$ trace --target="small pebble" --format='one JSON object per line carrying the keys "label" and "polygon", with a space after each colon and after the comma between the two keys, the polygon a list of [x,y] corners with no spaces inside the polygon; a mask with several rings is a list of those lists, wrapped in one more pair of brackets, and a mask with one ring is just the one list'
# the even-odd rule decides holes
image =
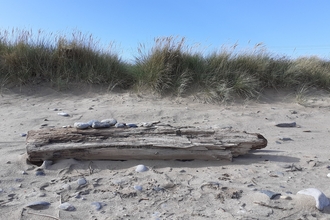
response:
{"label": "small pebble", "polygon": [[88,123],[91,128],[93,124],[93,123],[98,122],[100,121],[94,119],[87,122]]}
{"label": "small pebble", "polygon": [[131,128],[135,128],[138,127],[136,124],[132,123],[126,123],[126,126]]}
{"label": "small pebble", "polygon": [[153,188],[153,190],[159,192],[160,191],[164,191],[164,188],[156,186],[156,187]]}
{"label": "small pebble", "polygon": [[269,190],[261,190],[260,192],[265,194],[271,199],[273,199],[277,196],[282,195],[280,193],[276,193]]}
{"label": "small pebble", "polygon": [[112,118],[113,119],[107,119],[101,120],[102,123],[106,122],[104,123],[108,123],[111,125],[109,126],[114,126],[117,122],[117,120]]}
{"label": "small pebble", "polygon": [[30,207],[30,208],[38,210],[38,209],[42,209],[47,208],[50,204],[49,202],[41,201],[38,201],[30,203],[25,207]]}
{"label": "small pebble", "polygon": [[85,178],[79,178],[77,181],[78,185],[85,185],[87,182]]}
{"label": "small pebble", "polygon": [[280,137],[279,140],[286,141],[291,141],[294,140],[288,137]]}
{"label": "small pebble", "polygon": [[310,196],[314,198],[316,203],[316,208],[320,210],[321,210],[325,209],[323,208],[330,205],[330,201],[329,200],[324,193],[323,193],[319,190],[315,188],[310,188],[302,190],[301,190],[297,192],[297,194],[301,194]]}
{"label": "small pebble", "polygon": [[92,128],[96,129],[101,128],[107,128],[111,127],[110,123],[106,122],[94,122],[93,121]]}
{"label": "small pebble", "polygon": [[75,207],[69,203],[68,202],[64,202],[66,203],[63,203],[60,205],[59,206],[60,209],[68,211],[74,211],[75,209]]}
{"label": "small pebble", "polygon": [[138,185],[136,185],[135,184],[134,189],[138,191],[142,191],[143,187],[142,189],[142,186]]}
{"label": "small pebble", "polygon": [[80,198],[81,196],[80,197],[80,192],[75,192],[77,193],[73,194],[73,197],[76,198]]}
{"label": "small pebble", "polygon": [[330,178],[330,173],[328,173],[327,176],[328,177]]}
{"label": "small pebble", "polygon": [[137,171],[135,172],[143,172],[148,171],[148,168],[144,165],[138,165],[135,170]]}
{"label": "small pebble", "polygon": [[22,171],[22,175],[27,175],[29,174],[25,171]]}
{"label": "small pebble", "polygon": [[20,136],[22,137],[26,137],[28,135],[25,133],[21,133]]}
{"label": "small pebble", "polygon": [[117,128],[122,128],[126,127],[126,124],[124,123],[116,123],[115,126]]}
{"label": "small pebble", "polygon": [[296,122],[292,122],[290,123],[280,123],[275,125],[275,126],[280,127],[296,127]]}
{"label": "small pebble", "polygon": [[39,192],[38,197],[45,197],[47,195],[44,193],[40,193]]}
{"label": "small pebble", "polygon": [[61,112],[57,114],[61,116],[68,117],[69,115],[69,114],[64,112]]}
{"label": "small pebble", "polygon": [[89,123],[79,122],[75,122],[74,124],[74,128],[81,129],[86,129],[90,127],[90,124]]}
{"label": "small pebble", "polygon": [[292,200],[292,197],[288,196],[281,195],[280,198],[281,199],[288,200]]}
{"label": "small pebble", "polygon": [[45,176],[46,175],[43,170],[37,170],[35,174],[37,176]]}
{"label": "small pebble", "polygon": [[97,210],[100,210],[102,208],[102,204],[98,202],[92,202],[91,205],[95,206],[96,211]]}

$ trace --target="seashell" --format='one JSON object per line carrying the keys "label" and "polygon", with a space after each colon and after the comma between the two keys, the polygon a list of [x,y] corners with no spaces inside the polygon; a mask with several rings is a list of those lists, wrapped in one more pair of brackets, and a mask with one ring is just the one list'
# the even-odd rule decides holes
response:
{"label": "seashell", "polygon": [[111,125],[107,122],[93,122],[92,127],[93,128],[97,129],[100,128],[109,128]]}
{"label": "seashell", "polygon": [[102,123],[105,122],[110,124],[110,126],[114,126],[117,122],[117,120],[112,118],[110,119],[105,119],[101,121]]}
{"label": "seashell", "polygon": [[88,129],[86,128],[90,127],[89,123],[81,122],[75,122],[74,125],[75,128],[80,129]]}
{"label": "seashell", "polygon": [[102,208],[102,204],[98,202],[92,202],[91,205],[95,206],[96,211],[97,210],[100,210]]}
{"label": "seashell", "polygon": [[79,178],[77,181],[78,185],[85,185],[87,182],[85,178]]}
{"label": "seashell", "polygon": [[37,201],[35,202],[30,203],[25,207],[27,207],[38,210],[38,209],[42,209],[47,208],[50,204],[49,202],[41,201]]}
{"label": "seashell", "polygon": [[59,114],[58,112],[58,115],[66,117],[71,116],[69,114],[64,112],[60,112]]}
{"label": "seashell", "polygon": [[126,124],[124,123],[116,123],[115,126],[117,128],[122,128],[126,127]]}
{"label": "seashell", "polygon": [[69,203],[68,202],[64,202],[66,203],[63,203],[60,205],[59,206],[60,209],[68,211],[74,211],[75,209],[75,207]]}
{"label": "seashell", "polygon": [[126,126],[129,127],[134,128],[138,127],[136,124],[132,123],[126,123]]}
{"label": "seashell", "polygon": [[136,168],[136,172],[143,172],[148,171],[148,168],[144,165],[138,165]]}

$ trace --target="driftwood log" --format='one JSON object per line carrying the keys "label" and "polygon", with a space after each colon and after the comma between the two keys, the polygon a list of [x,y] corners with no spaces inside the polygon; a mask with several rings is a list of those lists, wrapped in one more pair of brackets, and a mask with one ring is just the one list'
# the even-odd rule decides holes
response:
{"label": "driftwood log", "polygon": [[267,141],[262,135],[258,134],[219,129],[204,129],[193,127],[173,127],[169,125],[159,125],[150,127],[126,128],[91,129],[83,130],[79,130],[75,128],[58,128],[35,130],[28,131],[27,141],[27,149],[28,159],[33,162],[65,158],[86,159],[90,160],[99,159],[115,160],[148,159],[152,160],[157,159],[167,160],[169,159],[190,160],[194,159],[205,160],[215,160],[226,159],[231,161],[233,157],[246,154],[251,150],[260,149],[266,147]]}

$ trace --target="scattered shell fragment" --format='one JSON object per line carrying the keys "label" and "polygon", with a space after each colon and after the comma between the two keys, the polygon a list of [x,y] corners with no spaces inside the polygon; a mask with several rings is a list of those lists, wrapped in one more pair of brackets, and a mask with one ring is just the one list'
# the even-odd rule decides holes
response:
{"label": "scattered shell fragment", "polygon": [[81,122],[75,122],[74,124],[74,128],[81,129],[88,129],[86,128],[90,127],[89,123]]}
{"label": "scattered shell fragment", "polygon": [[136,172],[143,172],[148,171],[148,168],[144,165],[140,164],[142,165],[138,165],[136,168]]}
{"label": "scattered shell fragment", "polygon": [[23,137],[27,136],[27,134],[25,133],[21,133],[20,136]]}
{"label": "scattered shell fragment", "polygon": [[102,208],[102,204],[99,202],[93,202],[90,204],[94,206],[96,210],[100,210]]}
{"label": "scattered shell fragment", "polygon": [[330,173],[328,173],[327,176],[328,177],[330,178]]}
{"label": "scattered shell fragment", "polygon": [[63,203],[60,205],[59,206],[60,209],[68,211],[74,211],[75,209],[75,207],[69,203],[68,202],[64,202],[66,203]]}
{"label": "scattered shell fragment", "polygon": [[38,209],[42,209],[47,208],[50,204],[49,202],[41,201],[36,201],[31,203],[30,203],[25,207],[27,207],[38,210]]}
{"label": "scattered shell fragment", "polygon": [[69,114],[64,112],[61,112],[57,114],[61,116],[68,117],[69,115]]}

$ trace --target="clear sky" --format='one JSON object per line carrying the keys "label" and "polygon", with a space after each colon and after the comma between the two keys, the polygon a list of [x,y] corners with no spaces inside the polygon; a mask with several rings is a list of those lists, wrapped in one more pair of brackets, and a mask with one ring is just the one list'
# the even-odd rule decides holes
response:
{"label": "clear sky", "polygon": [[175,36],[186,37],[188,45],[200,44],[209,51],[216,51],[224,45],[228,47],[238,43],[238,49],[253,48],[255,44],[262,42],[269,52],[279,55],[284,55],[292,57],[316,55],[322,58],[330,59],[330,1],[296,0],[101,0],[0,0],[0,30],[16,28],[37,30],[41,29],[47,32],[71,32],[75,29],[87,34],[91,34],[105,45],[113,40],[119,49],[119,55],[125,60],[130,60],[136,54],[139,42],[151,46],[155,37]]}

